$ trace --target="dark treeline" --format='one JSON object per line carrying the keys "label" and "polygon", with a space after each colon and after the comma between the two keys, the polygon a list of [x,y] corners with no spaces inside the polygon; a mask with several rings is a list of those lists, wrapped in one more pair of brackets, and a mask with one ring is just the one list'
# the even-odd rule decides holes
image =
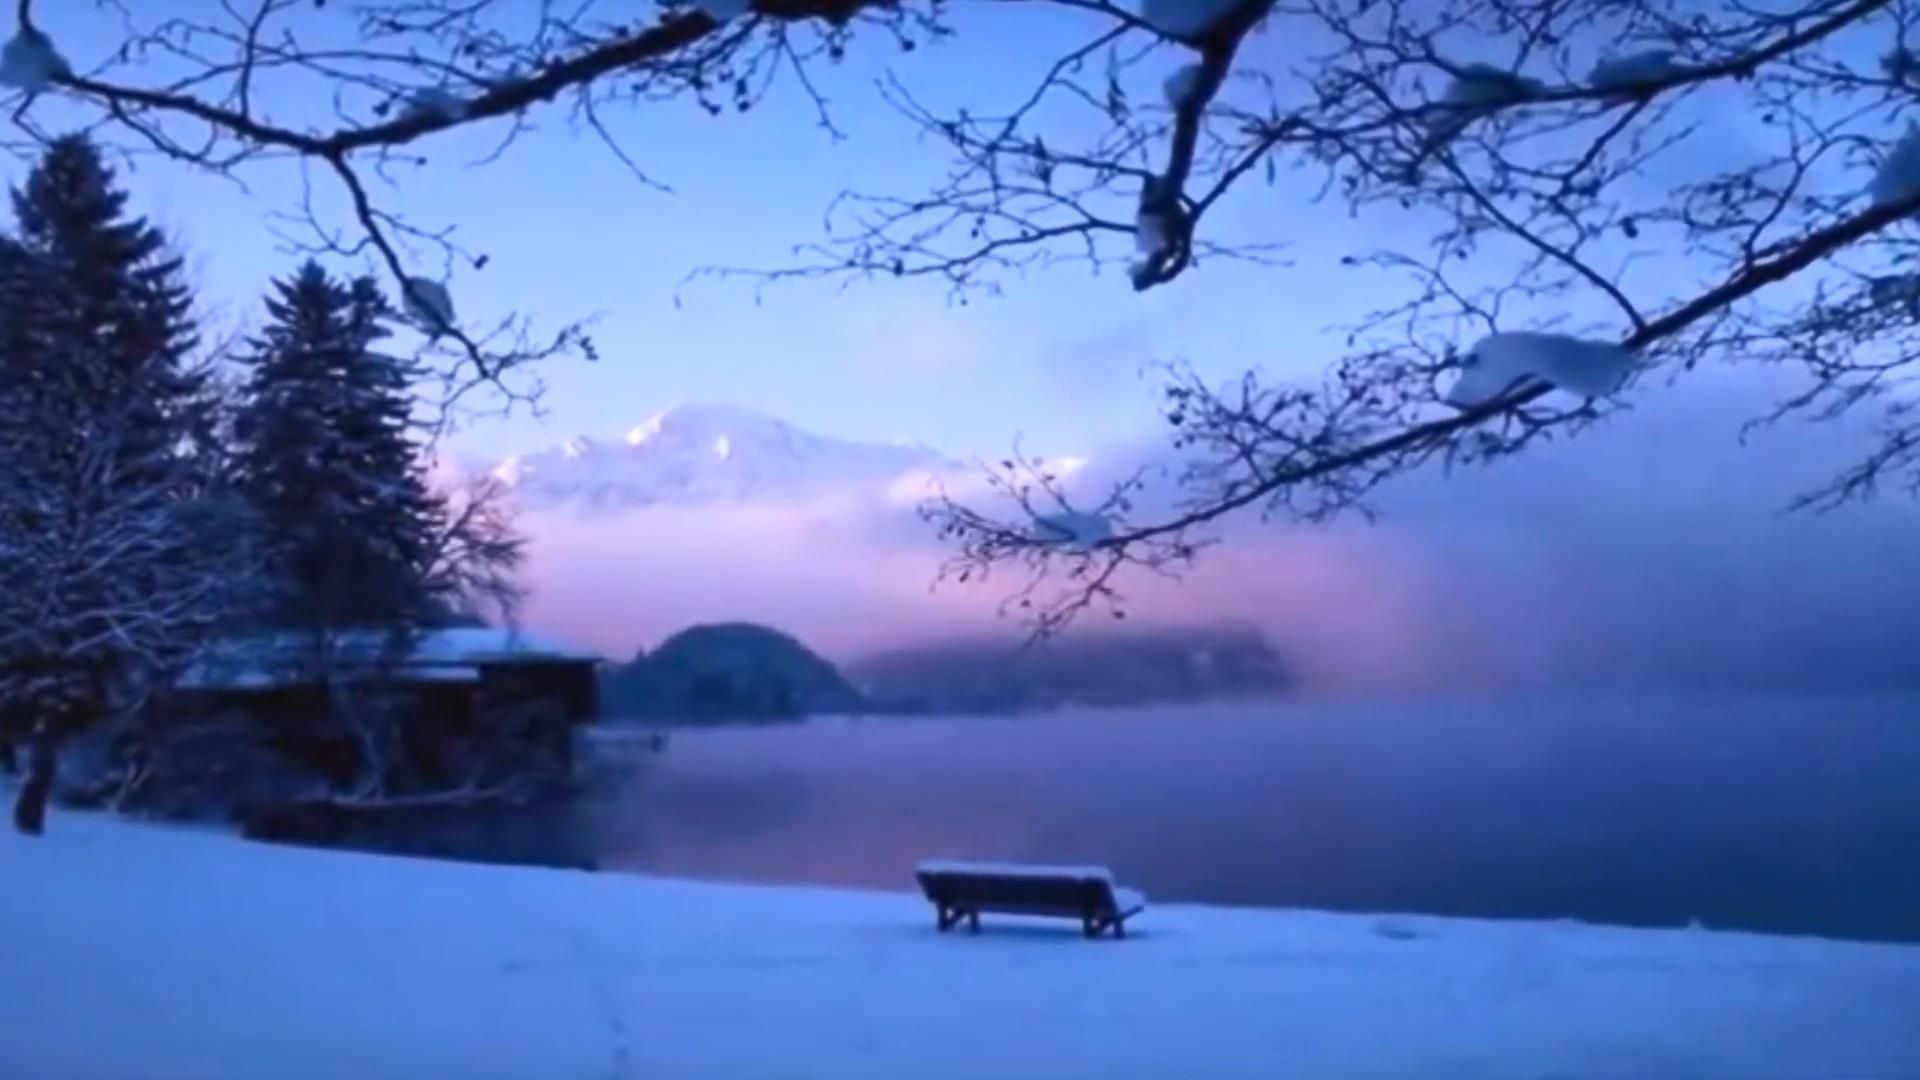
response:
{"label": "dark treeline", "polygon": [[[40,832],[64,746],[110,727],[119,757],[151,755],[169,691],[214,641],[283,638],[313,643],[311,663],[323,665],[340,630],[402,643],[421,629],[476,620],[491,607],[509,615],[521,543],[485,492],[435,493],[424,475],[424,429],[414,420],[416,368],[378,348],[396,317],[371,278],[338,278],[311,261],[271,285],[255,333],[230,351],[209,349],[194,322],[195,300],[175,249],[156,227],[131,212],[113,171],[86,137],[54,140],[12,198],[13,227],[0,234],[0,601],[0,766],[25,773],[14,808],[17,829]],[[333,786],[344,793],[381,792],[392,761],[375,751],[374,718],[391,705],[363,675],[351,683],[327,678],[315,722],[336,727],[341,741],[370,748]]]}

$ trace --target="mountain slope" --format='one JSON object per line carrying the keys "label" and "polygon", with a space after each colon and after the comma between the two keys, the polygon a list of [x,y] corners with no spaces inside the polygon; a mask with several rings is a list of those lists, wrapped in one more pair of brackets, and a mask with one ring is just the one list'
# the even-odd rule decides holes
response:
{"label": "mountain slope", "polygon": [[616,510],[661,505],[696,505],[731,502],[786,502],[846,491],[878,492],[915,475],[959,469],[957,464],[923,445],[850,441],[819,435],[750,409],[722,404],[689,404],[669,409],[618,439],[575,438],[546,451],[509,458],[487,470],[511,488],[516,504],[525,509]]}
{"label": "mountain slope", "polygon": [[999,638],[951,639],[895,648],[861,658],[846,667],[847,676],[864,694],[895,707],[940,712],[1011,712],[1076,705],[1123,706],[1282,694],[1293,684],[1284,662],[1258,630],[1238,625],[1120,629],[1084,628],[1024,649]]}
{"label": "mountain slope", "polygon": [[794,637],[765,626],[743,623],[721,623],[692,626],[669,637],[656,649],[606,673],[602,681],[602,714],[614,719],[661,718],[694,721],[789,719],[815,713],[858,711],[865,703],[831,663],[812,652]]}

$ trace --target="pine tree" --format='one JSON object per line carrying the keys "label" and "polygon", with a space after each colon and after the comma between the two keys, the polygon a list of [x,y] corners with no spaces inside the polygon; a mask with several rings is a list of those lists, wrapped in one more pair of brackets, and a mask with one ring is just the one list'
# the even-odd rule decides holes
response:
{"label": "pine tree", "polygon": [[36,260],[53,289],[39,297],[31,318],[44,350],[41,362],[59,366],[71,377],[66,388],[77,425],[72,442],[96,450],[98,421],[111,420],[122,477],[130,484],[150,482],[174,472],[186,431],[197,422],[202,376],[188,365],[198,337],[191,316],[192,296],[184,280],[181,260],[170,251],[163,235],[143,218],[126,214],[126,196],[95,146],[83,135],[56,138],[13,200],[20,244]]}
{"label": "pine tree", "polygon": [[385,335],[386,301],[371,278],[339,283],[311,261],[288,280],[277,282],[267,303],[271,323],[253,342],[243,404],[235,425],[243,486],[263,522],[278,584],[260,614],[267,623],[323,631],[353,627],[406,628],[433,620],[441,606],[430,574],[443,506],[426,488],[412,419],[411,368],[374,348]]}
{"label": "pine tree", "polygon": [[180,265],[156,228],[125,211],[126,198],[93,145],[78,136],[56,139],[13,200],[19,236],[0,245],[0,461],[9,482],[0,491],[0,723],[32,739],[28,773],[16,809],[16,826],[29,833],[40,829],[60,739],[104,716],[120,692],[150,683],[186,655],[217,609],[218,575],[206,559],[208,526],[184,451],[187,434],[199,420],[200,377],[188,364],[196,339]]}
{"label": "pine tree", "polygon": [[512,579],[522,548],[502,507],[484,490],[446,499],[430,491],[414,422],[413,367],[379,351],[390,309],[369,277],[339,282],[311,261],[273,287],[267,301],[269,321],[244,358],[247,376],[234,426],[239,482],[263,534],[273,571],[253,620],[260,628],[298,633],[299,641],[285,660],[327,687],[326,722],[361,750],[353,798],[377,798],[396,786],[416,786],[454,760],[480,769],[511,729],[478,728],[419,757],[421,744],[405,736],[404,693],[353,663],[350,679],[338,664],[341,645],[368,660],[358,643],[341,632],[377,631],[388,663],[407,655],[417,631],[444,625],[467,603],[492,601],[507,610],[517,595]]}

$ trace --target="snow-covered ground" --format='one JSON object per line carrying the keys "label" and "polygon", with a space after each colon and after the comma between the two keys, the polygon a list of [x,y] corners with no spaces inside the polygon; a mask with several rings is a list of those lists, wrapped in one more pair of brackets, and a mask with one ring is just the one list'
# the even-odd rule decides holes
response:
{"label": "snow-covered ground", "polygon": [[1897,1080],[1920,1075],[1920,948],[1764,938],[1749,935],[1154,906],[1126,941],[1083,941],[1075,925],[989,923],[983,936],[935,935],[931,911],[915,896],[699,884],[622,876],[463,865],[256,845],[222,835],[59,814],[45,839],[0,838],[0,1076],[13,1080],[508,1078],[970,1078],[1580,1077]]}

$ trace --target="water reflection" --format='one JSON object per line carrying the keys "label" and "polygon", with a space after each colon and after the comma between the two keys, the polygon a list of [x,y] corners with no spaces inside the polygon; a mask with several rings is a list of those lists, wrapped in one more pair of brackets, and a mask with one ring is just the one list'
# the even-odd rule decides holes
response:
{"label": "water reflection", "polygon": [[1605,698],[1276,706],[1072,714],[1014,719],[900,720],[676,733],[670,748],[599,817],[602,866],[676,875],[903,888],[915,860],[939,856],[1105,863],[1158,898],[1224,903],[1683,924],[1920,941],[1920,701],[1888,698],[1715,699],[1616,696]]}

